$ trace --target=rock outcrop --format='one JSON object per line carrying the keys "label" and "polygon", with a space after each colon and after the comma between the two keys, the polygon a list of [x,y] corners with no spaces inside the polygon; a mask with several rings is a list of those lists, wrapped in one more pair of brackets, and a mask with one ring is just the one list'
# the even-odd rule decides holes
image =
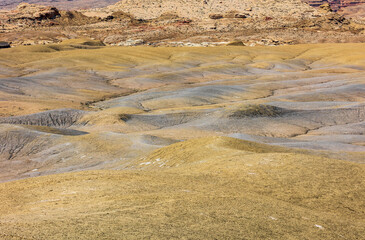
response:
{"label": "rock outcrop", "polygon": [[[10,42],[14,45],[30,45],[42,43],[57,43],[66,39],[87,38],[100,40],[109,45],[134,46],[144,44],[155,46],[202,46],[218,45],[222,42],[240,41],[249,46],[258,44],[269,45],[280,45],[290,43],[315,43],[316,41],[339,42],[363,41],[359,34],[364,28],[364,24],[360,23],[353,24],[354,20],[348,20],[332,9],[332,5],[327,3],[320,8],[314,8],[299,0],[245,0],[219,1],[208,0],[204,1],[187,0],[182,3],[177,0],[142,0],[137,2],[130,0],[124,0],[105,8],[99,8],[75,11],[59,11],[55,8],[39,6],[28,4],[22,4],[15,10],[7,12],[0,12],[0,33],[4,33],[0,40]],[[328,38],[329,31],[342,31],[342,36],[334,33]],[[55,27],[50,31],[48,27]]]}
{"label": "rock outcrop", "polygon": [[11,47],[9,43],[7,42],[0,42],[0,49],[3,48],[10,48]]}
{"label": "rock outcrop", "polygon": [[8,13],[8,21],[11,22],[22,20],[29,20],[38,21],[56,19],[54,18],[60,17],[60,13],[57,8],[53,7],[43,6],[25,3],[22,3],[14,10]]}
{"label": "rock outcrop", "polygon": [[77,122],[77,120],[81,118],[84,112],[80,110],[68,109],[60,109],[58,110],[53,110],[29,115],[3,118],[0,118],[0,124],[8,124],[31,125],[40,126],[57,127],[69,127]]}
{"label": "rock outcrop", "polygon": [[239,18],[245,16],[241,13],[248,12],[252,12],[253,15],[264,16],[269,16],[276,18],[285,16],[298,17],[304,14],[312,8],[300,0],[283,0],[279,1],[271,0],[265,0],[261,1],[253,0],[242,0],[222,1],[208,0],[204,1],[190,0],[181,1],[175,0],[146,0],[140,1],[122,0],[119,2],[103,9],[103,11],[108,12],[123,11],[127,13],[133,14],[136,18],[149,19],[157,18],[162,14],[166,12],[175,12],[181,17],[186,17],[192,19],[208,19],[210,18],[217,19],[229,12],[237,11],[237,17]]}
{"label": "rock outcrop", "polygon": [[333,10],[330,4],[328,3],[326,3],[319,6],[321,12],[328,13],[333,11]]}

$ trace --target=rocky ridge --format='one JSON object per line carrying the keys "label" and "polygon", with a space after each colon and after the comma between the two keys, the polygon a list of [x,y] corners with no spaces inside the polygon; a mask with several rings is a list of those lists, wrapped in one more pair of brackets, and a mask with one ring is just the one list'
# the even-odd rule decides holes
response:
{"label": "rocky ridge", "polygon": [[16,9],[8,14],[8,21],[29,20],[35,20],[39,21],[51,19],[54,19],[61,16],[57,8],[37,5],[33,4],[23,3],[18,5]]}
{"label": "rocky ridge", "polygon": [[207,18],[212,14],[222,15],[228,12],[235,11],[238,13],[244,14],[253,13],[250,15],[263,16],[269,16],[274,18],[283,17],[289,14],[294,18],[300,18],[309,15],[313,9],[299,0],[285,0],[281,1],[267,0],[239,0],[227,1],[207,0],[203,1],[191,0],[180,1],[172,0],[156,0],[158,1],[147,0],[138,2],[130,0],[122,0],[115,4],[99,10],[107,12],[109,11],[113,12],[117,10],[122,10],[132,14],[137,18],[148,19],[157,18],[162,14],[168,12],[173,12],[182,17],[187,17],[193,19],[202,19]]}
{"label": "rocky ridge", "polygon": [[350,20],[333,11],[329,5],[323,6],[319,9],[314,8],[298,0],[273,1],[269,0],[251,1],[235,0],[230,3],[210,0],[202,1],[189,0],[182,2],[173,0],[163,1],[151,1],[147,0],[140,2],[124,0],[110,6],[80,11],[63,11],[53,7],[47,7],[29,4],[20,4],[16,10],[0,12],[0,41],[10,42],[14,45],[22,45],[45,44],[59,42],[68,39],[86,37],[103,41],[106,45],[133,46],[144,44],[156,46],[210,46],[223,45],[220,43],[238,43],[242,45],[276,45],[300,43],[331,42],[364,42],[364,24]]}

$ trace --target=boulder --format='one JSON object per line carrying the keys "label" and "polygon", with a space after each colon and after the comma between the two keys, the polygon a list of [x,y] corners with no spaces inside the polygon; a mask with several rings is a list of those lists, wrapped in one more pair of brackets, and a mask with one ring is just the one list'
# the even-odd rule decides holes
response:
{"label": "boulder", "polygon": [[241,13],[236,13],[234,16],[234,18],[246,18],[249,16],[247,14]]}
{"label": "boulder", "polygon": [[228,11],[230,12],[226,12],[223,16],[223,18],[246,18],[250,15],[249,14],[237,12],[238,11]]}
{"label": "boulder", "polygon": [[9,48],[12,46],[7,42],[0,42],[0,48]]}
{"label": "boulder", "polygon": [[330,4],[328,3],[326,3],[319,6],[321,12],[326,13],[332,12],[333,11]]}
{"label": "boulder", "polygon": [[124,39],[126,38],[122,35],[110,35],[108,36],[104,39],[103,43],[107,45],[114,45],[120,42]]}
{"label": "boulder", "polygon": [[228,43],[227,46],[245,46],[245,44],[241,41],[235,41]]}
{"label": "boulder", "polygon": [[223,15],[221,14],[211,14],[210,13],[209,18],[214,19],[219,19],[223,18]]}
{"label": "boulder", "polygon": [[134,39],[129,39],[125,41],[119,43],[118,46],[136,46],[141,45],[145,43],[143,39],[139,39],[133,40]]}

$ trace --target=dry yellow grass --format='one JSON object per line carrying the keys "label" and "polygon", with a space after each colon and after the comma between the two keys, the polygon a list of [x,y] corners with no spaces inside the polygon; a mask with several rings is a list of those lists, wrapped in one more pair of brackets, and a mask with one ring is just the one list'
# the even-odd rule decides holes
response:
{"label": "dry yellow grass", "polygon": [[[116,70],[121,70],[126,69],[115,65],[146,63],[157,63],[161,65],[165,63],[176,64],[190,62],[197,60],[222,60],[233,59],[237,63],[248,63],[254,60],[260,64],[268,64],[272,61],[276,61],[289,60],[301,57],[309,61],[330,63],[335,64],[342,63],[358,65],[365,65],[363,57],[365,51],[362,43],[340,44],[308,44],[288,46],[278,46],[273,48],[263,47],[238,47],[192,48],[177,48],[161,47],[157,48],[141,47],[104,47],[97,49],[78,49],[71,46],[85,44],[86,40],[75,40],[56,45],[47,45],[23,46],[10,49],[2,49],[0,59],[10,65],[15,64],[18,66],[37,65],[42,69],[46,69],[52,66],[62,66],[75,67],[81,69]],[[347,54],[354,49],[358,51]]]}

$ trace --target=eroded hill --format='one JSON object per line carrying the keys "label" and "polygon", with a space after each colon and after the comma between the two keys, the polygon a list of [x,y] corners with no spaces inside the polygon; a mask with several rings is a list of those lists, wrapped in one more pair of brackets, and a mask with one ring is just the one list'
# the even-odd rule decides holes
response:
{"label": "eroded hill", "polygon": [[[324,155],[363,163],[361,153],[364,149],[364,79],[363,75],[364,57],[362,44],[306,45],[271,47],[241,47],[189,48],[104,47],[91,40],[78,40],[55,45],[19,47],[1,50],[1,74],[0,97],[6,100],[0,103],[2,118],[0,118],[1,136],[2,180],[9,180],[18,178],[84,169],[115,168],[124,168],[131,162],[162,146],[197,137],[216,136],[225,136],[294,148],[322,150]],[[39,141],[47,142],[46,147],[34,147]]]}
{"label": "eroded hill", "polygon": [[315,44],[271,47],[259,46],[254,47],[236,46],[182,48],[166,47],[129,47],[105,46],[100,40],[78,39],[56,44],[17,47],[0,50],[0,200],[0,239],[93,239],[181,239],[234,238],[257,239],[360,239],[365,233],[364,210],[365,94],[365,48],[364,44]]}

